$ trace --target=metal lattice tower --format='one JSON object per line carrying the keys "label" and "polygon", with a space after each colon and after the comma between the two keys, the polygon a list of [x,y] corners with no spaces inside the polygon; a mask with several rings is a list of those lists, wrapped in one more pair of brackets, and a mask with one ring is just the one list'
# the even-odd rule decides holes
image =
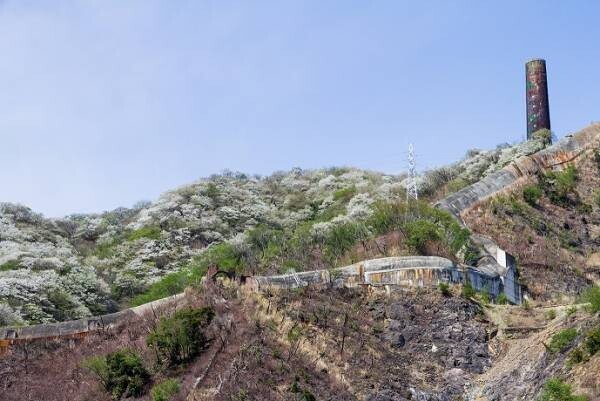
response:
{"label": "metal lattice tower", "polygon": [[416,175],[416,166],[413,143],[410,143],[408,149],[408,179],[406,189],[407,202],[411,200],[418,200],[418,193]]}

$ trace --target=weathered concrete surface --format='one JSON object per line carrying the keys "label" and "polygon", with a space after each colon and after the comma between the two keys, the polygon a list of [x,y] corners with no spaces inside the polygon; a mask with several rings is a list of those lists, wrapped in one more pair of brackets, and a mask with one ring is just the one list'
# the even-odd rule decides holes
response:
{"label": "weathered concrete surface", "polygon": [[[479,181],[439,201],[436,206],[450,212],[464,225],[462,216],[473,207],[490,197],[511,189],[538,174],[553,169],[561,169],[585,153],[600,147],[600,124],[596,123],[589,126],[575,134],[567,136],[552,146],[530,155],[523,156],[512,162],[498,171],[490,174]],[[521,293],[515,261],[513,257],[497,246],[494,241],[486,237],[478,235],[473,235],[472,240],[479,248],[481,252],[476,268],[478,271],[492,274],[496,273],[502,278],[508,299],[514,303],[521,304]]]}
{"label": "weathered concrete surface", "polygon": [[0,327],[0,340],[5,342],[0,344],[0,348],[5,347],[13,343],[25,340],[29,340],[73,336],[81,336],[91,331],[102,329],[109,328],[121,322],[133,319],[137,316],[142,316],[146,313],[175,302],[182,298],[185,294],[181,293],[173,296],[153,301],[149,303],[110,314],[70,321],[49,324],[45,324],[17,327]]}
{"label": "weathered concrete surface", "polygon": [[387,285],[414,287],[426,287],[437,286],[440,282],[451,283],[463,283],[467,278],[476,290],[486,290],[492,298],[496,298],[501,292],[506,292],[510,300],[518,304],[518,299],[511,296],[515,283],[498,274],[494,269],[481,269],[477,267],[457,265],[448,259],[434,256],[410,256],[406,257],[393,257],[372,259],[344,267],[328,270],[320,270],[271,276],[257,276],[248,278],[245,285],[247,290],[256,291],[286,290],[308,286],[337,287],[354,287],[362,285],[382,286]]}
{"label": "weathered concrete surface", "polygon": [[500,170],[485,177],[478,182],[466,187],[438,202],[436,206],[449,211],[462,221],[461,215],[475,205],[491,196],[508,189],[515,184],[539,173],[553,169],[561,168],[568,163],[573,161],[584,153],[600,146],[600,124],[596,123],[589,126],[575,134],[567,136],[555,144],[543,150],[530,155],[520,157]]}
{"label": "weathered concrete surface", "polygon": [[[411,256],[407,257],[393,257],[372,259],[344,267],[328,270],[319,270],[271,276],[254,276],[246,280],[247,288],[254,291],[262,291],[268,289],[290,289],[313,285],[354,287],[361,284],[388,283],[386,280],[382,281],[382,277],[389,277],[390,284],[401,284],[413,285],[411,279],[416,286],[423,281],[416,278],[421,277],[433,277],[435,274],[424,272],[439,271],[458,268],[449,260],[444,258],[432,256]],[[433,279],[427,281],[433,283]]]}

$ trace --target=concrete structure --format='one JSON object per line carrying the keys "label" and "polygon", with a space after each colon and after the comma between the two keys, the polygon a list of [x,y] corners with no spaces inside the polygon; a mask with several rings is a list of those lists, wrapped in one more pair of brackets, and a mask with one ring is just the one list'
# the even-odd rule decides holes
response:
{"label": "concrete structure", "polygon": [[479,181],[462,189],[438,202],[436,206],[447,210],[462,221],[461,215],[479,202],[483,201],[501,192],[523,183],[540,172],[556,169],[561,169],[584,153],[600,147],[600,123],[595,123],[573,135],[568,135],[555,144],[539,152],[518,158],[500,170],[488,175]]}
{"label": "concrete structure", "polygon": [[[520,287],[516,284],[517,291],[514,288],[516,281],[509,283],[510,288],[505,285],[505,279],[494,270],[462,265],[458,265],[447,259],[434,256],[409,256],[407,257],[391,257],[368,260],[344,267],[328,270],[320,270],[272,276],[261,276],[247,277],[245,285],[247,289],[257,292],[287,290],[308,286],[327,287],[346,287],[351,288],[363,285],[378,286],[435,287],[441,282],[459,284],[469,280],[475,289],[479,291],[486,290],[494,300],[500,293],[504,292],[512,303],[520,303]],[[507,271],[514,270],[508,266]]]}
{"label": "concrete structure", "polygon": [[527,139],[531,138],[533,133],[541,129],[551,129],[550,122],[546,64],[544,59],[534,59],[526,62],[526,102],[527,124]]}
{"label": "concrete structure", "polygon": [[82,338],[90,332],[110,328],[115,326],[120,323],[129,321],[156,309],[167,307],[172,304],[176,304],[185,294],[181,293],[173,296],[154,301],[149,303],[110,314],[85,318],[77,320],[54,323],[15,327],[0,327],[0,355],[11,345],[16,343],[38,339],[49,339],[70,337],[73,338]]}
{"label": "concrete structure", "polygon": [[[518,186],[526,183],[532,177],[549,170],[562,169],[585,153],[590,152],[600,147],[600,124],[596,123],[584,129],[576,134],[567,136],[552,146],[531,155],[524,156],[512,162],[500,170],[485,177],[476,183],[466,187],[438,202],[436,206],[446,210],[452,214],[464,225],[463,215],[479,203],[502,192],[506,192]],[[521,303],[522,297],[521,290],[518,280],[516,264],[514,257],[498,247],[491,239],[482,236],[472,235],[473,242],[478,245],[481,250],[481,256],[477,264],[473,269],[491,274],[498,274],[502,280],[505,294],[510,301],[517,304]]]}

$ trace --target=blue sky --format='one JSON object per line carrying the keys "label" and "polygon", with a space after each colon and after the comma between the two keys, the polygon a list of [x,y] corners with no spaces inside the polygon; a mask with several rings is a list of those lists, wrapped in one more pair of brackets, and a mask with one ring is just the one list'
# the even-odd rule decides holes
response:
{"label": "blue sky", "polygon": [[525,137],[524,61],[535,56],[547,59],[552,127],[559,138],[598,119],[600,95],[599,3],[579,1],[437,1],[167,1],[136,0],[58,1],[0,0],[0,200],[23,203],[50,216],[106,210],[157,197],[161,192],[225,169],[264,174],[297,166],[304,168],[347,165],[394,173],[405,170],[407,143],[414,142],[420,170],[458,160],[469,148],[489,148],[503,142],[517,142]]}

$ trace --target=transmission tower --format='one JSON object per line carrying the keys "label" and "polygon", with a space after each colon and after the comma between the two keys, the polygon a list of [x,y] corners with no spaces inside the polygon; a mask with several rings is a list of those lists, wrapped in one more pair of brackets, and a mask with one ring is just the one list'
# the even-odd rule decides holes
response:
{"label": "transmission tower", "polygon": [[414,200],[418,200],[418,194],[416,174],[416,167],[414,151],[414,148],[411,142],[408,148],[408,177],[407,181],[406,190],[407,202]]}

